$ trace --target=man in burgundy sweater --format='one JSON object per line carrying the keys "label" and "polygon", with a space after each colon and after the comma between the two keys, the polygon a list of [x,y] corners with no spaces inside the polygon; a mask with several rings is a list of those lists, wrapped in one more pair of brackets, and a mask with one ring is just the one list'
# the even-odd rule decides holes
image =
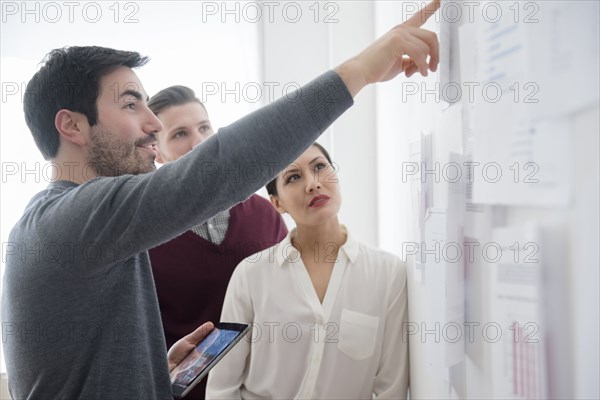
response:
{"label": "man in burgundy sweater", "polygon": [[[217,214],[206,222],[159,246],[149,250],[165,335],[167,348],[206,321],[219,321],[226,291],[231,275],[240,261],[281,241],[287,235],[287,229],[280,215],[266,199],[254,194],[245,201]],[[157,162],[164,163],[173,161],[189,152],[194,147],[214,133],[205,108],[191,89],[183,86],[172,86],[159,92],[150,99],[148,106],[161,121],[165,128],[157,134]],[[206,164],[203,173],[220,174],[223,179],[253,179],[252,170],[221,170],[219,165]],[[187,395],[185,399],[205,399],[206,378]]]}

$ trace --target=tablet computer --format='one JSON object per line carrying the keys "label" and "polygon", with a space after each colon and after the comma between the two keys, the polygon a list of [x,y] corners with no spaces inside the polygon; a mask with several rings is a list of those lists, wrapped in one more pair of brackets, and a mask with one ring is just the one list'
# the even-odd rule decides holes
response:
{"label": "tablet computer", "polygon": [[190,352],[170,373],[173,395],[177,398],[181,398],[188,394],[208,373],[225,354],[237,343],[244,337],[249,330],[249,325],[245,324],[231,323],[221,323],[217,323],[209,335],[196,345],[195,349]]}

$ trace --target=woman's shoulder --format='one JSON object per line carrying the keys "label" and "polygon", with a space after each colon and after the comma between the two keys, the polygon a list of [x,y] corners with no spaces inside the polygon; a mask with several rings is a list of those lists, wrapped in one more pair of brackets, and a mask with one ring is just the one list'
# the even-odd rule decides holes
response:
{"label": "woman's shoulder", "polygon": [[285,239],[283,241],[254,254],[251,255],[242,260],[236,269],[243,269],[250,272],[259,271],[268,271],[279,265],[282,255],[286,252]]}
{"label": "woman's shoulder", "polygon": [[382,249],[358,240],[349,234],[347,244],[351,252],[352,247],[356,247],[358,257],[366,257],[370,259],[375,259],[379,260],[382,264],[387,265],[395,265],[397,266],[405,263],[400,256],[390,251],[384,250]]}
{"label": "woman's shoulder", "polygon": [[405,261],[398,255],[389,251],[385,250],[360,242],[358,243],[359,251],[359,259],[371,268],[373,268],[381,272],[385,271],[391,274],[406,274],[407,267]]}

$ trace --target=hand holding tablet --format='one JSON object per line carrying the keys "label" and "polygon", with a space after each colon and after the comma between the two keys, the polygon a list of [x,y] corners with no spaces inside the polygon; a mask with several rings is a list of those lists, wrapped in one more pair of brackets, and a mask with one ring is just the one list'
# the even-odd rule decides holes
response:
{"label": "hand holding tablet", "polygon": [[249,330],[249,325],[233,323],[218,323],[212,331],[202,340],[195,347],[170,373],[173,395],[178,398],[182,398],[190,392],[208,373],[225,354],[237,343],[244,337]]}

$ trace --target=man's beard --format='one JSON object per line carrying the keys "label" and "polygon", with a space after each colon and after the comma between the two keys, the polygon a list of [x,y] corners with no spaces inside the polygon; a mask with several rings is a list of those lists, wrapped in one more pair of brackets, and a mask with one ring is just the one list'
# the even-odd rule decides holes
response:
{"label": "man's beard", "polygon": [[140,141],[133,143],[125,141],[107,131],[102,129],[96,125],[92,127],[90,136],[91,144],[88,153],[88,162],[90,167],[96,172],[97,176],[114,177],[129,174],[136,175],[154,171],[156,168],[153,159],[150,159],[146,154],[142,154],[140,149],[136,145]]}

